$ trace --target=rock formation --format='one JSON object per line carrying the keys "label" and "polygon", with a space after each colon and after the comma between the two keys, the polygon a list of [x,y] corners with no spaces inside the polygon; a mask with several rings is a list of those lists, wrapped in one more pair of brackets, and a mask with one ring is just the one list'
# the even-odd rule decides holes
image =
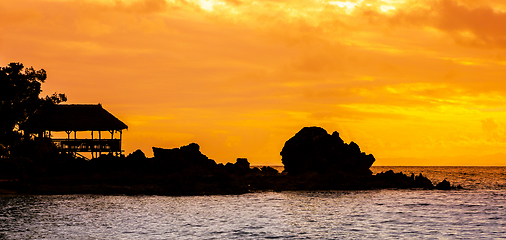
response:
{"label": "rock formation", "polygon": [[431,181],[420,173],[417,177],[412,173],[410,177],[406,175],[401,172],[395,174],[392,170],[388,170],[388,171],[377,174],[373,176],[372,181],[370,181],[370,187],[373,188],[414,188],[433,189],[434,187]]}
{"label": "rock formation", "polygon": [[371,175],[372,173],[369,169],[375,161],[373,155],[361,152],[359,146],[353,142],[347,145],[339,136],[339,132],[334,132],[331,136],[325,129],[318,127],[305,127],[286,142],[281,152],[282,160],[286,172],[291,175],[296,175],[309,172],[317,172],[320,174],[335,174],[339,173],[357,175]]}
{"label": "rock formation", "polygon": [[281,152],[285,173],[280,173],[271,167],[251,168],[247,158],[238,158],[236,163],[218,164],[200,152],[199,144],[194,143],[178,148],[166,149],[153,147],[154,158],[147,158],[140,149],[126,156],[103,155],[89,161],[77,159],[70,155],[60,155],[58,161],[49,162],[43,169],[33,161],[15,162],[5,159],[0,159],[0,167],[6,166],[11,168],[12,174],[0,170],[0,176],[8,176],[13,181],[0,181],[0,189],[8,189],[31,194],[69,194],[84,193],[107,194],[142,194],[175,195],[237,194],[255,191],[272,190],[276,191],[293,190],[347,190],[392,188],[457,189],[446,180],[434,186],[429,179],[421,175],[407,175],[390,171],[373,175],[369,169],[375,160],[372,155],[365,155],[354,142],[346,144],[336,131],[331,135],[319,127],[305,127],[286,142]]}
{"label": "rock formation", "polygon": [[183,146],[179,148],[167,149],[153,147],[154,161],[154,165],[159,165],[163,168],[167,168],[171,169],[175,171],[192,167],[193,168],[195,167],[212,168],[216,166],[216,162],[200,152],[200,146],[195,143],[190,143],[189,145]]}

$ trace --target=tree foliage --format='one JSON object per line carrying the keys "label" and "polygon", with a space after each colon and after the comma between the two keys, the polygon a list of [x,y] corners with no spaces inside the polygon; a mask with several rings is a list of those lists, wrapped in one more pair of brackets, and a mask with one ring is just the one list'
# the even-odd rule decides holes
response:
{"label": "tree foliage", "polygon": [[36,70],[32,67],[28,68],[24,68],[23,64],[19,63],[11,63],[4,67],[0,67],[0,156],[8,156],[10,148],[21,143],[23,139],[21,127],[32,115],[43,107],[49,104],[58,104],[67,100],[65,94],[59,94],[55,93],[40,99],[41,85],[46,80],[47,76],[45,69]]}

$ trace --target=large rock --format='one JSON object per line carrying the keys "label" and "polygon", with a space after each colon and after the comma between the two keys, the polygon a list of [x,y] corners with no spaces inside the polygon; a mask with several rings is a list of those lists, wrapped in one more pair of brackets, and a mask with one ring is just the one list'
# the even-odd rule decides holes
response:
{"label": "large rock", "polygon": [[250,164],[248,160],[245,158],[237,158],[236,163],[232,164],[233,163],[228,163],[225,165],[225,169],[231,174],[238,174],[242,175],[247,174],[253,172],[253,169],[250,168]]}
{"label": "large rock", "polygon": [[216,166],[216,162],[200,152],[200,148],[198,144],[194,143],[179,148],[167,149],[153,147],[154,158],[159,162],[162,162],[172,168],[177,169],[193,167],[212,167]]}
{"label": "large rock", "polygon": [[353,142],[347,145],[339,136],[339,132],[334,132],[331,136],[325,129],[318,127],[305,127],[286,142],[281,152],[282,160],[285,170],[288,174],[295,175],[311,172],[317,172],[321,174],[333,174],[354,175],[369,176],[373,174],[369,169],[375,161],[373,155],[361,152],[359,146]]}

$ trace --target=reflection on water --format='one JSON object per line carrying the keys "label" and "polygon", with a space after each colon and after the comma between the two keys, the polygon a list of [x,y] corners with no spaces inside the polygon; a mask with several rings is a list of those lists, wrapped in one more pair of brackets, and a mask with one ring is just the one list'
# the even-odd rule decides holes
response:
{"label": "reflection on water", "polygon": [[497,190],[432,191],[383,190],[378,191],[275,192],[254,193],[235,196],[206,196],[184,197],[142,196],[98,196],[90,195],[15,197],[0,197],[0,231],[3,238],[12,239],[42,238],[77,239],[88,238],[109,239],[130,238],[162,239],[203,238],[210,239],[235,238],[239,239],[252,238],[363,238],[372,237],[379,238],[398,237],[402,238],[427,237],[448,238],[461,237],[466,238],[473,237],[500,238],[506,231],[506,199],[504,193]]}
{"label": "reflection on water", "polygon": [[[8,196],[0,197],[0,239],[39,239],[43,238],[56,239],[240,239],[286,238],[304,239],[309,238],[397,238],[502,238],[506,230],[506,192],[497,185],[490,184],[491,179],[482,179],[477,185],[487,185],[491,188],[473,187],[460,191],[416,190],[329,191],[271,192],[263,192],[240,195],[167,197],[163,196],[102,196],[98,195]],[[452,178],[466,180],[461,175],[473,175],[472,180],[481,170],[460,170]],[[493,177],[504,180],[504,172]],[[427,173],[442,171],[437,169],[426,169]]]}

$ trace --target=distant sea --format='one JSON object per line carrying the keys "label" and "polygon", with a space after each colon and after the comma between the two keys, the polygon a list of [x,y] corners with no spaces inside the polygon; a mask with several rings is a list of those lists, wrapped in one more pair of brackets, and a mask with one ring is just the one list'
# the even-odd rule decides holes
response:
{"label": "distant sea", "polygon": [[0,196],[0,239],[364,239],[368,238],[387,239],[458,239],[463,238],[506,239],[506,167],[371,167],[374,173],[392,169],[396,172],[423,174],[435,183],[447,178],[451,183],[461,185],[465,189],[448,191],[436,190],[402,190],[396,189],[357,191],[308,191],[260,192],[237,195],[168,197],[160,196],[60,195],[32,196]]}

